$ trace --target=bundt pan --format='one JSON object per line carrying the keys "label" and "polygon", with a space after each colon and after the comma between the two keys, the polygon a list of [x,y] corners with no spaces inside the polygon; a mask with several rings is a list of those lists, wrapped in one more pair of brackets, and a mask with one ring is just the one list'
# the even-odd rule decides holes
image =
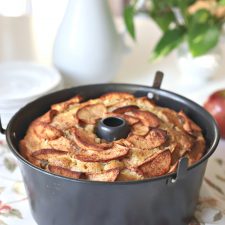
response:
{"label": "bundt pan", "polygon": [[[193,216],[198,198],[200,188],[208,160],[217,147],[219,136],[217,126],[212,117],[201,107],[195,103],[183,97],[171,92],[160,89],[162,77],[162,73],[157,72],[153,87],[125,84],[100,84],[77,87],[56,92],[37,99],[24,107],[11,119],[6,130],[0,126],[1,133],[5,133],[8,144],[13,154],[17,157],[22,173],[28,195],[34,218],[39,225],[152,225],[183,225],[188,224]],[[168,107],[178,111],[183,109],[187,115],[201,127],[206,141],[206,152],[203,158],[190,167],[187,167],[187,158],[181,159],[176,173],[170,174],[155,178],[138,181],[118,182],[113,183],[71,179],[52,174],[34,166],[23,158],[20,154],[18,148],[19,140],[23,138],[29,125],[33,120],[47,111],[52,104],[69,99],[73,96],[78,94],[82,96],[86,99],[95,98],[107,92],[116,92],[128,92],[133,94],[138,97],[143,96],[152,96],[158,105]]]}

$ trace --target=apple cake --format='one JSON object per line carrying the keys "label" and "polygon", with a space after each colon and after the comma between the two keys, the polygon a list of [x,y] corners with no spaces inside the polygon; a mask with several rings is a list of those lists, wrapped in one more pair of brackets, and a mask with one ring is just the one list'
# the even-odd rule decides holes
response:
{"label": "apple cake", "polygon": [[[20,141],[19,146],[21,155],[36,166],[55,174],[71,178],[110,182],[119,181],[129,181],[146,179],[164,175],[176,171],[180,157],[187,157],[190,166],[203,156],[205,149],[205,141],[200,127],[189,118],[183,111],[177,112],[171,109],[159,106],[152,100],[145,97],[136,97],[129,93],[115,92],[110,92],[95,99],[91,99],[87,101],[82,101],[82,96],[76,96],[66,101],[52,105],[49,111],[32,122],[29,127],[24,138]],[[96,132],[96,127],[99,121],[109,117],[114,117],[124,119],[129,126],[130,130],[127,136],[113,141],[108,141],[98,136]]]}

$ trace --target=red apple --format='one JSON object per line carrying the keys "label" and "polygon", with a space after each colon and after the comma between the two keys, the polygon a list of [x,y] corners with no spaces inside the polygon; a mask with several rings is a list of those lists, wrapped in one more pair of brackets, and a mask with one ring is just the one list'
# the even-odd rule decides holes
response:
{"label": "red apple", "polygon": [[210,112],[217,122],[219,127],[221,137],[224,138],[225,138],[225,88],[224,90],[220,90],[215,92],[211,95],[210,95],[208,99],[204,105],[205,109]]}

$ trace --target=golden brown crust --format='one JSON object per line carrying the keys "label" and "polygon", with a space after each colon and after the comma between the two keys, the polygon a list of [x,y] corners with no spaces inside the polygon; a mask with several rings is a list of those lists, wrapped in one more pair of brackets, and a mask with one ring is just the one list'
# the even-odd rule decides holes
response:
{"label": "golden brown crust", "polygon": [[102,151],[84,150],[83,149],[79,151],[75,154],[76,158],[82,161],[89,162],[106,162],[110,160],[117,159],[119,159],[127,154],[129,150],[130,149],[126,147],[118,144],[114,144],[112,148]]}
{"label": "golden brown crust", "polygon": [[94,140],[98,137],[95,134],[88,132],[80,128],[72,127],[71,130],[72,135],[74,135],[74,141],[79,148],[86,150],[91,150],[89,149],[96,151],[102,151],[111,148],[113,145],[113,143],[98,143]]}
{"label": "golden brown crust", "polygon": [[166,142],[167,135],[166,131],[162,130],[163,129],[153,128],[155,129],[151,129],[147,135],[145,137],[137,135],[131,135],[128,139],[136,148],[145,149],[150,149],[155,148],[160,146],[164,143]]}
{"label": "golden brown crust", "polygon": [[113,170],[109,170],[105,172],[99,173],[88,173],[87,172],[86,177],[88,180],[97,181],[113,182],[115,181],[117,177],[120,172],[120,170],[118,169],[111,169]]}
{"label": "golden brown crust", "polygon": [[144,179],[144,177],[141,173],[134,169],[125,169],[121,170],[117,178],[117,181],[127,181],[142,180]]}
{"label": "golden brown crust", "polygon": [[55,111],[61,112],[67,109],[68,109],[69,106],[80,102],[82,101],[82,97],[78,95],[77,95],[72,98],[66,101],[52,105],[51,108],[53,110],[57,110]]}
{"label": "golden brown crust", "polygon": [[55,156],[68,154],[66,153],[68,152],[54,149],[40,149],[40,150],[33,152],[32,155],[34,157],[41,160],[48,160],[49,157],[53,157]]}
{"label": "golden brown crust", "polygon": [[78,179],[80,177],[81,173],[74,171],[69,170],[69,169],[58,166],[55,166],[49,165],[48,168],[49,171],[55,174],[71,178]]}
{"label": "golden brown crust", "polygon": [[20,141],[19,144],[20,153],[24,158],[28,160],[28,156],[31,154],[29,150],[26,146],[26,140],[24,139]]}
{"label": "golden brown crust", "polygon": [[158,117],[152,113],[148,111],[143,111],[135,109],[136,110],[130,111],[130,113],[128,114],[127,112],[127,114],[132,116],[138,118],[145,126],[154,128],[159,126],[160,121]]}
{"label": "golden brown crust", "polygon": [[107,100],[112,102],[116,100],[120,100],[119,101],[127,99],[132,99],[135,97],[131,94],[126,92],[109,92],[111,93],[107,93],[101,96],[100,99],[104,101]]}
{"label": "golden brown crust", "polygon": [[188,118],[186,114],[182,111],[181,110],[178,114],[183,120],[183,129],[189,133],[192,134],[194,132],[201,132],[201,128],[191,120]]}
{"label": "golden brown crust", "polygon": [[151,150],[147,149],[132,148],[129,152],[128,157],[124,159],[123,160],[124,163],[126,168],[131,169],[136,169],[141,165],[158,155],[158,154],[163,151],[157,148]]}
{"label": "golden brown crust", "polygon": [[167,151],[164,151],[155,156],[154,158],[140,166],[139,169],[143,174],[144,176],[149,178],[153,177],[160,176],[167,173],[169,171],[171,163],[171,153],[169,150],[165,150]]}
{"label": "golden brown crust", "polygon": [[51,123],[53,119],[58,113],[58,111],[56,110],[51,110],[53,109],[50,110],[42,116],[37,119],[36,121],[39,121],[45,123]]}
{"label": "golden brown crust", "polygon": [[145,126],[144,125],[142,122],[138,122],[134,124],[133,124],[132,128],[132,132],[134,135],[143,136],[147,135],[147,134],[149,131],[149,127]]}
{"label": "golden brown crust", "polygon": [[76,115],[77,119],[87,124],[95,124],[97,119],[102,118],[107,111],[107,110],[104,104],[100,103],[97,104],[85,105],[77,111]]}
{"label": "golden brown crust", "polygon": [[[35,165],[55,174],[77,179],[86,179],[96,181],[108,181],[106,182],[140,180],[159,176],[176,171],[180,157],[188,157],[190,166],[196,162],[203,156],[205,149],[205,142],[201,130],[183,111],[177,112],[171,109],[160,107],[146,97],[135,98],[132,94],[126,93],[113,92],[103,95],[96,99],[92,99],[81,103],[82,97],[76,96],[66,101],[52,105],[50,110],[43,115],[32,122],[27,131],[26,136],[19,142],[20,153],[29,161]],[[95,132],[95,126],[100,118],[105,118],[112,116],[116,116],[125,119],[131,128],[130,132],[127,138],[111,142],[108,142],[98,137]]]}
{"label": "golden brown crust", "polygon": [[189,160],[189,165],[191,165],[199,160],[203,155],[205,150],[202,146],[206,145],[205,144],[205,139],[204,141],[203,137],[199,136],[198,139],[199,140],[195,142],[193,147],[187,154],[187,156]]}
{"label": "golden brown crust", "polygon": [[125,106],[118,108],[117,108],[114,110],[113,111],[114,113],[123,114],[127,112],[131,112],[136,110],[140,108],[139,107],[135,105],[127,105],[129,106]]}
{"label": "golden brown crust", "polygon": [[46,123],[42,122],[36,121],[34,126],[33,127],[35,133],[38,137],[42,139],[53,140],[59,138],[61,135],[62,137],[62,132],[56,128]]}

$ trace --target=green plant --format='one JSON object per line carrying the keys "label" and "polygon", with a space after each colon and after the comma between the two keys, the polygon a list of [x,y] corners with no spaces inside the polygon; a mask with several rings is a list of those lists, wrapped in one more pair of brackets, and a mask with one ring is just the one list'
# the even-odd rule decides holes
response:
{"label": "green plant", "polygon": [[[154,60],[164,57],[177,47],[182,43],[187,42],[189,50],[194,57],[205,54],[210,50],[216,46],[219,40],[222,30],[223,23],[225,22],[225,0],[146,0],[149,4],[149,8],[146,13],[154,20],[162,31],[162,35],[152,52],[151,59]],[[135,1],[131,1],[124,11],[124,20],[128,31],[133,39],[135,40],[136,36],[135,32],[134,17],[138,11],[136,6],[137,4],[137,0]]]}

